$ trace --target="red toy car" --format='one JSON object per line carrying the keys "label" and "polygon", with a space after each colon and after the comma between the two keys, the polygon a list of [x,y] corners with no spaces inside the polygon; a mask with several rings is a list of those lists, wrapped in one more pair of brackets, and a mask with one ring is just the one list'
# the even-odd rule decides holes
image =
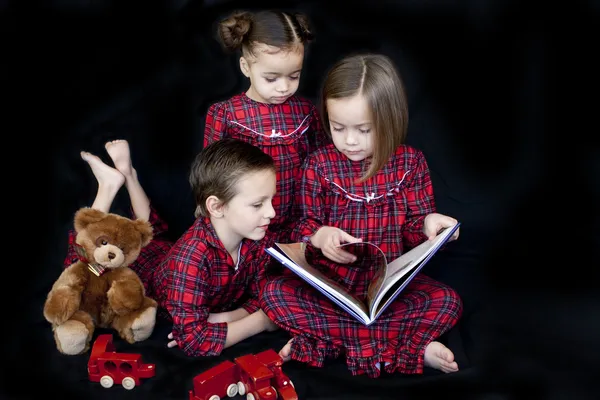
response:
{"label": "red toy car", "polygon": [[225,361],[193,378],[193,389],[189,393],[189,400],[219,400],[226,396],[232,397],[246,394],[247,400],[268,400],[272,399],[289,400],[299,400],[291,381],[283,372],[281,367],[284,362],[274,350],[270,349],[254,355],[250,354],[236,358],[233,363],[229,361]]}
{"label": "red toy car", "polygon": [[93,346],[88,364],[88,373],[90,381],[95,382],[99,382],[103,387],[108,388],[112,387],[114,383],[121,384],[125,389],[130,390],[141,383],[140,378],[149,378],[155,376],[155,364],[142,364],[141,354],[120,353],[116,352],[113,343],[113,336],[110,334],[104,334],[98,336]]}

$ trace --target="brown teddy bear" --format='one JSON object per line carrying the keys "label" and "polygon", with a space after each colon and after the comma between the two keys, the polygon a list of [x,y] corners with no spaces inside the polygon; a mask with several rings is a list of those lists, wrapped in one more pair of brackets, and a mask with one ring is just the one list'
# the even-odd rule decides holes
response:
{"label": "brown teddy bear", "polygon": [[76,235],[75,246],[80,259],[63,271],[49,292],[43,311],[44,317],[51,323],[58,350],[64,354],[73,355],[87,352],[95,327],[114,328],[126,342],[133,343],[147,339],[153,331],[156,319],[157,302],[146,296],[142,282],[136,273],[128,267],[138,256],[141,249],[149,243],[153,236],[151,225],[147,221],[129,219],[116,214],[108,213],[86,207],[76,211],[74,222]]}

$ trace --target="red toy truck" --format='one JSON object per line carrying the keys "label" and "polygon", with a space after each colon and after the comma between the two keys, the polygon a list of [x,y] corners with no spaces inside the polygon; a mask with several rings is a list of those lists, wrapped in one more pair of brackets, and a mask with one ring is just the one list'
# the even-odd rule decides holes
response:
{"label": "red toy truck", "polygon": [[116,352],[113,342],[113,336],[110,334],[104,334],[98,336],[93,346],[88,363],[88,373],[90,381],[95,382],[99,382],[104,388],[108,388],[112,387],[114,383],[121,384],[125,389],[130,390],[141,383],[140,378],[149,378],[155,376],[155,364],[142,364],[141,354],[120,353]]}
{"label": "red toy truck", "polygon": [[281,369],[283,363],[281,358],[274,350],[270,349],[254,355],[250,354],[236,358],[233,363],[229,361],[225,361],[193,378],[193,389],[189,393],[189,400],[219,400],[226,396],[232,397],[246,394],[246,400],[269,400],[273,399],[286,400],[298,400],[293,384]]}

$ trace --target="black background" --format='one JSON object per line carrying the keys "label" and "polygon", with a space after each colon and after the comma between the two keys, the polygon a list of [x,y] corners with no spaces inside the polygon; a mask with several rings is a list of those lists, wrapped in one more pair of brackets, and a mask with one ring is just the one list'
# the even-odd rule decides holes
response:
{"label": "black background", "polygon": [[[346,1],[339,5],[316,1],[174,1],[59,0],[20,2],[0,1],[2,34],[3,123],[6,220],[4,226],[6,256],[4,286],[4,386],[10,399],[39,397],[185,399],[193,376],[221,360],[271,347],[279,349],[286,339],[284,334],[260,335],[225,351],[220,358],[191,360],[174,350],[165,350],[167,326],[159,325],[147,343],[132,345],[116,340],[120,351],[140,351],[148,362],[157,363],[157,375],[129,393],[118,386],[107,390],[86,381],[86,356],[62,356],[56,351],[50,328],[40,312],[46,295],[60,271],[74,211],[92,203],[97,184],[78,151],[92,151],[106,160],[103,143],[119,137],[130,141],[134,165],[152,202],[170,225],[172,239],[180,235],[193,221],[193,202],[187,181],[188,166],[201,145],[207,106],[248,88],[235,57],[224,53],[215,39],[215,21],[236,9],[277,8],[307,12],[317,40],[308,47],[299,93],[315,101],[323,75],[332,62],[353,51],[384,52],[396,62],[408,88],[410,115],[408,142],[424,151],[430,166],[438,210],[462,221],[461,238],[433,260],[423,271],[456,287],[465,302],[465,317],[448,338],[463,368],[458,374],[442,375],[430,371],[423,377],[384,376],[377,380],[350,376],[341,361],[316,370],[292,363],[285,365],[303,399],[399,398],[550,399],[596,399],[600,335],[598,283],[598,184],[597,98],[598,2],[572,2],[553,5],[545,2],[477,0],[451,1]],[[127,195],[121,192],[113,211],[127,213]]]}

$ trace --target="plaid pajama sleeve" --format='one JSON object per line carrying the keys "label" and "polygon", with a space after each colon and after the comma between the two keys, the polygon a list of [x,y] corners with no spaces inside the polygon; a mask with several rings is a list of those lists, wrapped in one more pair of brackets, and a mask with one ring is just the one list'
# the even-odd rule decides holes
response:
{"label": "plaid pajama sleeve", "polygon": [[200,241],[191,240],[179,243],[173,249],[166,261],[165,269],[169,271],[166,288],[167,296],[165,305],[173,320],[172,332],[176,341],[185,354],[189,356],[206,356],[219,355],[224,348],[227,334],[227,323],[208,323],[211,306],[213,302],[210,297],[211,290],[208,284],[210,279],[208,272],[211,262],[206,256],[206,246]]}
{"label": "plaid pajama sleeve", "polygon": [[422,151],[415,151],[416,167],[413,173],[411,173],[412,177],[410,184],[406,189],[407,207],[407,214],[405,224],[403,231],[403,238],[407,248],[413,248],[428,239],[423,232],[424,222],[425,216],[436,211],[432,184],[429,169]]}

